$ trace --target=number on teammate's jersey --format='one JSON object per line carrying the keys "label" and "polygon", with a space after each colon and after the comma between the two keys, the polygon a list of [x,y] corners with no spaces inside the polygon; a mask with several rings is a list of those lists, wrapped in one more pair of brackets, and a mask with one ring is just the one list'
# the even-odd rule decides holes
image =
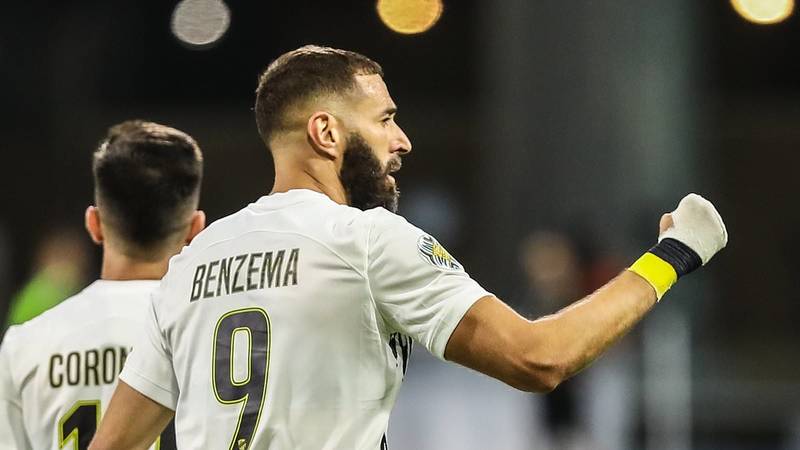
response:
{"label": "number on teammate's jersey", "polygon": [[[59,421],[58,426],[59,449],[84,450],[88,449],[90,443],[95,433],[101,417],[100,400],[85,401],[81,400],[76,402]],[[171,421],[169,425],[155,443],[156,450],[176,450],[174,434],[174,422]]]}

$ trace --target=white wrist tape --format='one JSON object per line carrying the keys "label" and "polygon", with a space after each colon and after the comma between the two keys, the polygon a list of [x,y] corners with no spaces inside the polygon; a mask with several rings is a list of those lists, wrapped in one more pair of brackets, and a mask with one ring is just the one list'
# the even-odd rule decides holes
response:
{"label": "white wrist tape", "polygon": [[719,251],[727,245],[728,235],[724,222],[712,203],[699,195],[691,193],[684,197],[680,202],[678,206],[671,214],[674,224],[659,236],[659,242],[666,238],[672,238],[684,244],[696,252],[700,256],[703,266]]}

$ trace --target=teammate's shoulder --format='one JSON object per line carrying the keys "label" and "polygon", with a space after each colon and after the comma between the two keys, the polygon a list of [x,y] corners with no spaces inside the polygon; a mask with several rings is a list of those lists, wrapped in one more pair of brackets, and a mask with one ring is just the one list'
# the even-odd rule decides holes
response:
{"label": "teammate's shoulder", "polygon": [[36,342],[40,342],[43,336],[53,337],[64,323],[65,316],[71,316],[67,311],[74,309],[75,305],[80,300],[83,290],[38,315],[24,322],[10,326],[6,331],[3,340],[3,346],[8,352],[20,347],[34,346]]}
{"label": "teammate's shoulder", "polygon": [[41,336],[43,329],[47,336],[56,336],[60,331],[68,332],[84,326],[90,320],[102,320],[110,315],[117,314],[124,314],[130,310],[137,311],[149,298],[150,293],[154,290],[158,283],[154,280],[134,280],[124,281],[96,280],[77,293],[69,297],[37,316],[21,324],[15,326],[16,332],[22,335]]}
{"label": "teammate's shoulder", "polygon": [[20,335],[24,333],[24,329],[23,324],[15,324],[8,327],[3,334],[2,339],[0,342],[0,352],[9,352],[11,348],[16,346],[18,341],[20,340]]}
{"label": "teammate's shoulder", "polygon": [[57,326],[62,323],[65,316],[70,316],[70,311],[80,307],[86,297],[85,289],[65,299],[59,303],[38,315],[22,323],[13,326],[9,328],[8,332],[13,331],[17,335],[21,336],[30,333],[37,333],[41,330],[45,330],[52,331],[52,327]]}
{"label": "teammate's shoulder", "polygon": [[[23,323],[10,326],[5,332],[0,349],[0,354],[10,362],[12,376],[16,378],[35,369],[37,364],[37,358],[42,349],[60,341],[66,326],[81,326],[74,320],[75,314],[67,311],[74,309],[77,299],[81,298],[82,291]],[[38,351],[30,351],[34,349]]]}

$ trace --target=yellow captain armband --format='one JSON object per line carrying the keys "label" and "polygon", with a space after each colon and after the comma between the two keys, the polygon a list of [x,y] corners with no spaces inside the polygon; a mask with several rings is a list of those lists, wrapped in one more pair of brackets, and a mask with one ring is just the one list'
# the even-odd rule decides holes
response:
{"label": "yellow captain armband", "polygon": [[659,301],[662,297],[678,279],[678,275],[675,269],[672,265],[653,253],[647,252],[638,259],[628,270],[629,270],[639,275],[651,284],[655,290],[657,295]]}

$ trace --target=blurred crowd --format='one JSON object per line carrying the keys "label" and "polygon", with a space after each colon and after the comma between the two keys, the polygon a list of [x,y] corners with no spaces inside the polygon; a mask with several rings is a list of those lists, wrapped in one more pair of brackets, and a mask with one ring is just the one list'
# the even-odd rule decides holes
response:
{"label": "blurred crowd", "polygon": [[[32,252],[32,261],[29,268],[24,269],[24,281],[21,285],[7,291],[0,305],[0,317],[4,318],[5,327],[27,321],[46,311],[77,292],[87,284],[96,271],[94,267],[91,243],[87,236],[73,226],[54,226],[40,236],[37,244]],[[7,239],[0,239],[5,245],[0,244],[0,277],[10,282],[12,275],[10,243]]]}

